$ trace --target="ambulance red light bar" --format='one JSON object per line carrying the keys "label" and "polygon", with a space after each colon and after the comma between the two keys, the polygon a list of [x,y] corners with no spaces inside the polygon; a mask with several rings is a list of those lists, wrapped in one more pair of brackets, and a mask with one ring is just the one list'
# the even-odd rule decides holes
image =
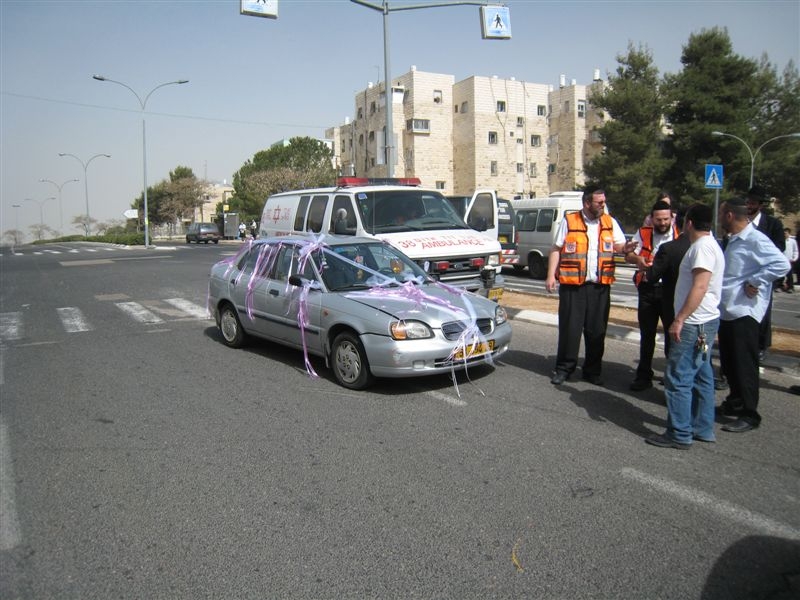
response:
{"label": "ambulance red light bar", "polygon": [[338,187],[352,187],[378,185],[415,186],[420,186],[422,181],[418,178],[370,178],[348,177],[340,177],[337,181]]}

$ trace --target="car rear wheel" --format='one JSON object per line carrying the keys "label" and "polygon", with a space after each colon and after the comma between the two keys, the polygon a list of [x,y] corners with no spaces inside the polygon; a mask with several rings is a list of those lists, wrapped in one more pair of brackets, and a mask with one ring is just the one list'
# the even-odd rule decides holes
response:
{"label": "car rear wheel", "polygon": [[189,244],[191,243],[191,241],[189,237],[187,235],[186,239],[186,243]]}
{"label": "car rear wheel", "polygon": [[359,390],[364,389],[374,382],[374,378],[370,371],[366,354],[361,342],[355,334],[348,332],[342,332],[335,338],[332,347],[332,366],[335,377],[339,384],[349,389]]}
{"label": "car rear wheel", "polygon": [[219,241],[220,240],[216,239],[212,241],[216,244],[220,243],[219,242]]}
{"label": "car rear wheel", "polygon": [[234,348],[238,348],[243,346],[246,340],[246,336],[234,307],[229,304],[225,304],[220,309],[218,326],[224,342],[228,346]]}

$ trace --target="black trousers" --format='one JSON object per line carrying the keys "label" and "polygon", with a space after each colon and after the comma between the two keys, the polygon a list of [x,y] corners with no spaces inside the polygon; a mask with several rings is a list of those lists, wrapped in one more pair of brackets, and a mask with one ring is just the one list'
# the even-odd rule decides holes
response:
{"label": "black trousers", "polygon": [[771,316],[773,305],[774,286],[770,293],[770,297],[768,306],[764,317],[759,326],[758,347],[760,351],[766,351],[772,344],[772,337]]}
{"label": "black trousers", "polygon": [[638,308],[637,312],[640,334],[640,349],[639,362],[636,372],[636,380],[651,380],[654,374],[652,367],[652,361],[654,356],[658,322],[661,321],[665,334],[665,355],[668,355],[669,347],[669,337],[666,333],[674,317],[674,309],[672,303],[672,298],[663,298],[663,287],[659,284],[654,285],[643,283],[638,287]]}
{"label": "black trousers", "polygon": [[742,318],[726,321],[721,319],[718,334],[720,358],[722,369],[728,381],[730,388],[729,400],[732,405],[744,405],[743,416],[753,420],[756,424],[760,422],[761,418],[757,410],[759,399],[759,363],[758,359],[759,323],[751,317],[740,317]]}
{"label": "black trousers", "polygon": [[583,336],[585,348],[585,358],[583,366],[583,377],[600,376],[602,368],[602,359],[604,352],[604,344],[610,308],[610,285],[587,283],[581,285],[559,285],[559,334],[556,365],[556,371],[570,374],[576,369],[581,337]]}

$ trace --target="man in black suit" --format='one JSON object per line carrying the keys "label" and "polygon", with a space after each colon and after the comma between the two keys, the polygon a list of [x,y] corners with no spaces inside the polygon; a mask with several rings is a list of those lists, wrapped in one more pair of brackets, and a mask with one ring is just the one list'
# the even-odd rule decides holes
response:
{"label": "man in black suit", "polygon": [[[753,186],[748,192],[746,200],[747,211],[750,220],[757,229],[769,237],[775,245],[782,253],[785,249],[785,238],[781,221],[769,215],[764,212],[764,205],[768,203],[769,199],[764,189],[758,186]],[[771,320],[772,306],[772,297],[770,296],[769,304],[765,315],[760,324],[759,333],[759,362],[763,361],[765,355],[772,342]]]}

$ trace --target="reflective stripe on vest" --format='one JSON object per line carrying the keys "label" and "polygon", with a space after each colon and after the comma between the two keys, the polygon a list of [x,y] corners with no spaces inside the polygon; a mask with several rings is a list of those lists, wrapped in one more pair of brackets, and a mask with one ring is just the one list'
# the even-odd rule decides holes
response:
{"label": "reflective stripe on vest", "polygon": [[[570,285],[581,285],[586,281],[587,273],[588,240],[587,229],[581,211],[566,214],[567,232],[560,254],[558,277],[561,284]],[[614,281],[615,266],[613,258],[613,221],[609,215],[603,214],[600,218],[598,241],[598,283],[611,285]]]}

